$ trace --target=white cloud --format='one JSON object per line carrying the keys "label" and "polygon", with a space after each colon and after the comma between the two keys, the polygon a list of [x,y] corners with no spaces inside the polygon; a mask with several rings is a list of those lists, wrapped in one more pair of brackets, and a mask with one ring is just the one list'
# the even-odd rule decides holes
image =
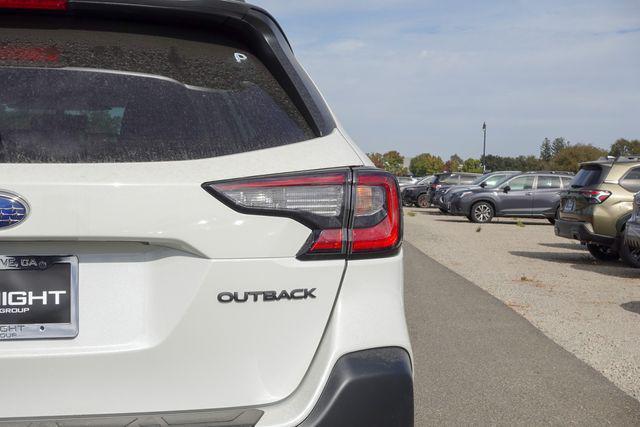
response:
{"label": "white cloud", "polygon": [[275,5],[284,15],[283,23],[300,59],[318,84],[350,133],[367,152],[397,149],[407,154],[430,151],[446,156],[456,151],[464,156],[477,155],[481,141],[480,125],[486,120],[490,129],[489,147],[497,154],[536,153],[543,137],[563,136],[575,142],[589,142],[608,147],[618,137],[640,138],[640,30],[640,1],[605,2],[574,1],[462,2],[372,1],[369,8],[359,1],[333,1],[287,2],[283,0],[263,0],[264,6]]}
{"label": "white cloud", "polygon": [[366,45],[363,41],[355,39],[347,39],[343,40],[340,40],[330,43],[326,46],[326,53],[335,53],[340,54],[347,53],[351,53],[362,48],[366,46]]}

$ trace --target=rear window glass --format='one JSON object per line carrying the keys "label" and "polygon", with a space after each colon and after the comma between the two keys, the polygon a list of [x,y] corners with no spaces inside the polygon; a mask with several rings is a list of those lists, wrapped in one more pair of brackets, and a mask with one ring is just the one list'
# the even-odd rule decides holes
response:
{"label": "rear window glass", "polygon": [[288,96],[264,65],[242,43],[219,34],[110,21],[79,21],[63,18],[32,18],[0,16],[0,161],[8,163],[37,162],[137,162],[199,159],[280,146],[314,138],[313,132]]}
{"label": "rear window glass", "polygon": [[580,188],[592,186],[597,185],[601,183],[603,179],[603,168],[598,165],[588,165],[581,168],[571,182],[571,188]]}
{"label": "rear window glass", "polygon": [[640,192],[640,168],[636,168],[629,171],[620,181],[620,185],[628,191],[635,193]]}

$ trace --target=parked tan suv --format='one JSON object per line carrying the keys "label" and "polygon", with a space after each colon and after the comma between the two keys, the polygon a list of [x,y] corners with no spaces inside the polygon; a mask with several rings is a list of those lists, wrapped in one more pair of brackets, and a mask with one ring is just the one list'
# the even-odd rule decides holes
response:
{"label": "parked tan suv", "polygon": [[559,236],[578,240],[586,244],[589,251],[595,258],[602,260],[616,260],[622,257],[627,263],[640,268],[640,261],[627,245],[623,245],[625,225],[632,215],[634,195],[640,191],[640,157],[624,157],[614,158],[610,157],[582,164],[580,170],[572,181],[569,190],[563,194],[554,232]]}

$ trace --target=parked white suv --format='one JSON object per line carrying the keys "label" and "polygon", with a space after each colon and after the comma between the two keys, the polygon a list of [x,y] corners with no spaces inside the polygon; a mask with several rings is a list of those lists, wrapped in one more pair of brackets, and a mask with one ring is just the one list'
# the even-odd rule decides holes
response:
{"label": "parked white suv", "polygon": [[412,366],[403,306],[402,225],[398,185],[395,177],[376,169],[340,129],[318,91],[297,62],[280,27],[266,11],[241,2],[216,0],[0,0],[0,327],[0,425],[66,425],[349,426],[408,426],[413,424]]}

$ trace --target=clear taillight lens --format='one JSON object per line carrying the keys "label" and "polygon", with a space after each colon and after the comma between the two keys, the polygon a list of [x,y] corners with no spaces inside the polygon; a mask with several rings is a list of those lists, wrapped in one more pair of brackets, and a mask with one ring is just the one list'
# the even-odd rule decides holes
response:
{"label": "clear taillight lens", "polygon": [[248,208],[255,208],[269,210],[286,210],[303,212],[324,217],[337,217],[342,212],[344,199],[344,185],[329,185],[307,186],[303,185],[298,186],[241,188],[225,190],[223,185],[221,189],[225,195],[239,205]]}
{"label": "clear taillight lens", "polygon": [[356,169],[277,176],[261,177],[203,184],[204,189],[235,210],[247,214],[291,217],[312,229],[308,240],[297,256],[301,259],[334,257],[343,258],[349,255],[360,256],[393,252],[399,248],[402,238],[399,191],[395,178],[386,172],[367,169]]}

